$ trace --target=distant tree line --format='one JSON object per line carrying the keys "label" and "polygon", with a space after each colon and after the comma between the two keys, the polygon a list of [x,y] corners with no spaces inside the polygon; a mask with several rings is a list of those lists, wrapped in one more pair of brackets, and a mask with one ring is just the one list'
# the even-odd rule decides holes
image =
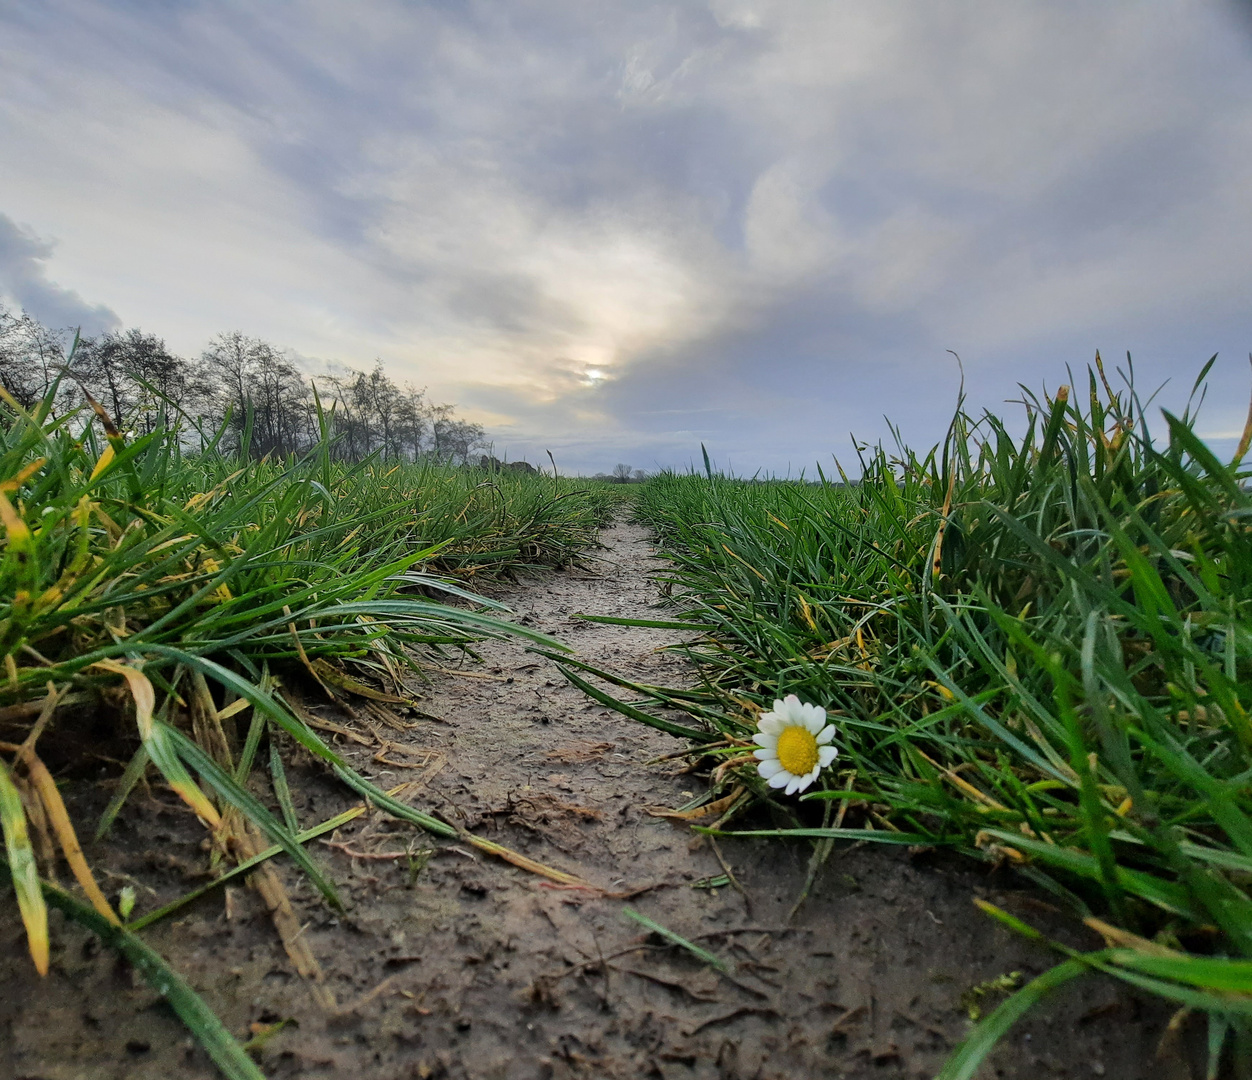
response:
{"label": "distant tree line", "polygon": [[618,483],[632,483],[641,482],[647,478],[645,470],[633,468],[630,464],[620,463],[614,466],[612,472],[608,474],[598,472],[593,478],[597,480]]}
{"label": "distant tree line", "polygon": [[55,407],[67,410],[84,404],[86,390],[123,429],[147,434],[159,423],[180,424],[187,435],[198,429],[210,436],[223,429],[226,449],[245,450],[253,456],[300,454],[319,440],[318,398],[338,457],[356,461],[376,453],[386,459],[431,459],[464,465],[486,442],[483,427],[456,417],[453,406],[428,402],[424,390],[395,384],[378,361],[370,372],[345,367],[338,373],[309,377],[274,345],[235,331],[216,335],[196,360],[171,354],[160,337],[134,328],[80,340],[71,360],[68,355],[72,332],[49,329],[24,312],[17,314],[0,305],[0,384],[19,404],[28,409],[44,398],[59,375],[62,379]]}

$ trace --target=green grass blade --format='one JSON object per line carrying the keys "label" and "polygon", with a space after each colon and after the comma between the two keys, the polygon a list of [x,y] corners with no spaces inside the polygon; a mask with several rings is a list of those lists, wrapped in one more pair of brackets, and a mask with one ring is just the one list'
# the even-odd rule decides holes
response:
{"label": "green grass blade", "polygon": [[558,664],[558,668],[571,683],[592,698],[627,717],[659,730],[678,737],[691,739],[697,742],[715,742],[720,736],[716,733],[707,732],[677,724],[651,715],[600,690],[578,676],[566,666]]}
{"label": "green grass blade", "polygon": [[1252,961],[1207,957],[1196,957],[1180,954],[1176,957],[1155,955],[1128,949],[1110,951],[1108,962],[1160,978],[1191,985],[1207,990],[1252,995]]}
{"label": "green grass blade", "polygon": [[273,789],[285,823],[290,831],[297,834],[299,830],[298,819],[277,743],[271,737],[270,746],[270,769]]}
{"label": "green grass blade", "polygon": [[40,888],[36,863],[27,828],[26,817],[19,792],[10,776],[7,765],[0,760],[0,826],[2,826],[12,880],[32,959],[40,976],[47,974],[49,965],[49,944],[46,906]]}
{"label": "green grass blade", "polygon": [[[247,874],[257,866],[285,850],[279,845],[274,845],[241,863],[214,879],[163,906],[128,923],[126,927],[132,931],[137,931],[164,918],[206,894],[236,878]],[[360,808],[347,811],[312,828],[296,834],[296,839],[302,844],[336,829],[361,815]]]}
{"label": "green grass blade", "polygon": [[343,906],[334,887],[305,851],[294,834],[275,818],[269,810],[219,766],[195,743],[176,729],[157,721],[180,756],[205,779],[221,798],[238,809],[287,852],[333,907],[342,910]]}
{"label": "green grass blade", "polygon": [[601,624],[687,631],[704,633],[718,629],[716,625],[667,620],[633,619],[629,618],[591,615],[576,613],[571,617],[584,621]]}
{"label": "green grass blade", "polygon": [[623,907],[623,914],[653,932],[684,949],[701,961],[720,971],[728,973],[730,969],[726,962],[712,953],[698,946],[632,908]]}
{"label": "green grass blade", "polygon": [[347,785],[371,802],[398,818],[409,821],[436,835],[452,838],[460,835],[457,829],[450,825],[403,803],[388,794],[345,765],[336,765],[333,770]]}
{"label": "green grass blade", "polygon": [[995,1045],[1024,1014],[1039,1003],[1052,990],[1091,972],[1090,964],[1078,959],[1070,959],[1056,966],[1036,978],[999,1005],[993,1012],[980,1022],[954,1052],[937,1075],[935,1080],[971,1080]]}
{"label": "green grass blade", "polygon": [[150,760],[145,746],[141,743],[128,763],[118,783],[118,787],[102,814],[93,837],[98,841],[104,837],[133,789],[145,772]]}
{"label": "green grass blade", "polygon": [[[112,924],[87,904],[47,882],[39,882],[46,902],[98,935],[104,943],[124,956],[140,973],[148,984],[165,999],[228,1080],[264,1080],[264,1075],[214,1013],[195,992],[164,960],[159,954],[129,930]],[[12,875],[12,867],[7,862],[0,868],[8,876]]]}

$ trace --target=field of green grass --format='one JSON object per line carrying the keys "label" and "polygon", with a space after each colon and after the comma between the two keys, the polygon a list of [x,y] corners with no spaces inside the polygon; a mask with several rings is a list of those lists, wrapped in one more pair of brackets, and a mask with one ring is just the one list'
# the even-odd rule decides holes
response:
{"label": "field of green grass", "polygon": [[[349,767],[283,694],[283,678],[316,682],[331,695],[354,695],[384,706],[413,704],[402,679],[439,650],[456,650],[486,636],[513,634],[558,650],[558,642],[507,621],[507,613],[470,589],[524,566],[564,566],[590,545],[615,504],[612,492],[574,481],[372,458],[355,465],[337,461],[326,439],[305,457],[257,460],[202,444],[189,452],[186,435],[160,424],[143,438],[125,437],[102,409],[52,413],[55,390],[30,412],[8,397],[0,407],[0,515],[6,546],[0,573],[0,718],[7,740],[0,743],[0,813],[11,876],[36,968],[46,972],[49,956],[47,906],[57,906],[98,931],[161,990],[229,1077],[258,1077],[257,1067],[194,994],[141,939],[97,884],[82,854],[56,783],[40,755],[39,739],[59,709],[96,708],[136,750],[97,832],[103,834],[140,778],[154,767],[206,825],[215,863],[255,865],[259,838],[290,855],[333,906],[339,903],[334,887],[301,845],[321,829],[299,834],[275,734],[282,731],[373,804],[441,836],[460,836],[459,830],[380,791]],[[82,890],[69,892],[46,880],[59,849]],[[226,731],[247,729],[241,744]]]}
{"label": "field of green grass", "polygon": [[[867,451],[859,483],[754,482],[714,474],[657,476],[640,489],[636,514],[657,532],[674,567],[668,581],[676,622],[694,632],[685,649],[704,677],[699,693],[635,685],[628,713],[658,723],[655,706],[679,707],[727,740],[707,750],[730,761],[709,801],[742,784],[768,806],[778,827],[749,835],[806,838],[814,843],[814,871],[838,839],[942,847],[1015,869],[1104,936],[1107,948],[1081,954],[1057,944],[1059,964],[990,1014],[949,1062],[944,1078],[972,1076],[989,1047],[1045,992],[1090,972],[1102,972],[1210,1017],[1211,1076],[1223,1061],[1252,1076],[1252,579],[1252,499],[1240,461],[1220,462],[1195,434],[1191,415],[1149,418],[1132,386],[1114,390],[1101,367],[1051,397],[1025,397],[1017,435],[998,417],[957,414],[944,444],[928,453]],[[787,693],[825,707],[837,728],[838,760],[798,799],[767,788],[748,756],[759,713]],[[1026,936],[1041,936],[1007,913],[984,905],[989,915]]]}
{"label": "field of green grass", "polygon": [[[120,434],[107,414],[0,405],[0,518],[7,546],[0,572],[0,724],[0,811],[11,877],[36,967],[47,969],[49,904],[93,928],[159,987],[228,1077],[259,1077],[251,1058],[138,933],[182,902],[134,920],[96,885],[38,742],[59,709],[97,708],[137,749],[97,830],[103,834],[143,775],[156,769],[206,825],[215,864],[255,867],[258,857],[284,850],[334,906],[336,890],[302,845],[335,822],[299,833],[276,737],[295,740],[363,798],[437,835],[479,841],[372,786],[326,744],[282,689],[297,678],[383,705],[413,705],[403,679],[431,657],[491,635],[518,634],[553,658],[586,693],[721,760],[703,801],[725,808],[712,831],[811,843],[810,884],[839,840],[940,848],[1014,869],[1105,938],[1106,948],[1083,953],[1056,942],[1058,965],[1010,997],[972,1031],[941,1076],[970,1078],[996,1040],[1045,993],[1098,971],[1209,1017],[1210,1074],[1252,1075],[1252,503],[1242,442],[1234,464],[1217,460],[1195,433],[1192,413],[1151,419],[1130,384],[1115,390],[1098,366],[1082,386],[1024,400],[1016,422],[958,411],[944,443],[930,452],[865,450],[855,483],[842,474],[805,483],[666,473],[629,487],[399,461],[341,462],[325,438],[303,457],[253,459],[158,425],[140,439]],[[672,565],[664,587],[673,611],[649,624],[689,631],[686,652],[702,680],[694,690],[645,686],[586,665],[473,590],[524,566],[565,566],[594,543],[597,528],[624,511],[655,530]],[[754,738],[761,713],[787,694],[826,708],[840,755],[802,795],[786,797],[757,774]],[[77,892],[51,885],[43,871],[59,851],[75,874]],[[1041,933],[985,902],[988,916],[1037,941]]]}

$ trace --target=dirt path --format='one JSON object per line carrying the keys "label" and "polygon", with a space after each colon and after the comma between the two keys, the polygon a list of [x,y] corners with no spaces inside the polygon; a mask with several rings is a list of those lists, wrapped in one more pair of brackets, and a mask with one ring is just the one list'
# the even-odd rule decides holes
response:
{"label": "dirt path", "polygon": [[[296,1021],[267,1042],[260,1058],[268,1076],[395,1078],[663,1077],[684,1078],[930,1077],[969,1028],[962,1002],[972,987],[1012,971],[1028,979],[1052,958],[1009,937],[971,907],[975,891],[1047,924],[1039,901],[969,869],[926,865],[889,850],[852,850],[832,857],[813,898],[789,926],[785,918],[803,882],[807,849],[761,841],[722,845],[747,893],[698,886],[723,872],[711,850],[682,826],[646,814],[645,806],[678,806],[705,783],[672,762],[644,765],[682,744],[590,703],[548,664],[513,642],[489,642],[460,674],[441,674],[422,705],[445,720],[384,733],[392,766],[351,741],[340,747],[383,786],[425,775],[414,805],[438,808],[474,831],[611,890],[657,886],[627,901],[565,889],[461,845],[431,844],[416,830],[380,816],[355,822],[314,850],[342,890],[350,914],[336,918],[289,869],[282,870],[305,935],[341,1008],[328,1016],[293,971],[254,892],[222,889],[146,934],[238,1033],[290,1017]],[[12,902],[0,902],[0,1075],[45,1080],[213,1076],[213,1069],[157,997],[86,936],[55,918],[53,974],[41,983],[30,972]],[[503,594],[523,622],[563,638],[586,660],[648,682],[673,685],[689,677],[678,660],[655,651],[672,633],[585,623],[574,612],[656,618],[655,559],[641,529],[618,524],[592,568],[542,576]],[[1168,1013],[1094,980],[1065,992],[1062,1000],[1014,1030],[986,1077],[1186,1077],[1178,1061],[1151,1059]],[[185,814],[157,792],[128,810],[112,841],[90,855],[145,887],[140,911],[185,891],[202,856]],[[302,826],[323,820],[352,804],[318,769],[292,770]],[[628,904],[723,958],[725,975],[652,938],[622,914]],[[108,798],[108,789],[87,785],[78,793],[84,819]]]}

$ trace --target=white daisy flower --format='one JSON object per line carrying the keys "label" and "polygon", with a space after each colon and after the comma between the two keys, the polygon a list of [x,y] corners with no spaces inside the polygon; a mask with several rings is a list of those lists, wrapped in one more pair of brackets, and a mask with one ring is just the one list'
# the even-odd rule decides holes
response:
{"label": "white daisy flower", "polygon": [[838,750],[830,744],[836,732],[834,724],[826,724],[826,713],[822,707],[801,702],[793,693],[782,700],[775,700],[773,710],[761,714],[758,721],[759,732],[753,739],[761,748],[753,753],[759,762],[758,771],[771,788],[785,788],[785,794],[790,795],[802,791],[812,784],[822,769],[827,767],[837,758]]}

